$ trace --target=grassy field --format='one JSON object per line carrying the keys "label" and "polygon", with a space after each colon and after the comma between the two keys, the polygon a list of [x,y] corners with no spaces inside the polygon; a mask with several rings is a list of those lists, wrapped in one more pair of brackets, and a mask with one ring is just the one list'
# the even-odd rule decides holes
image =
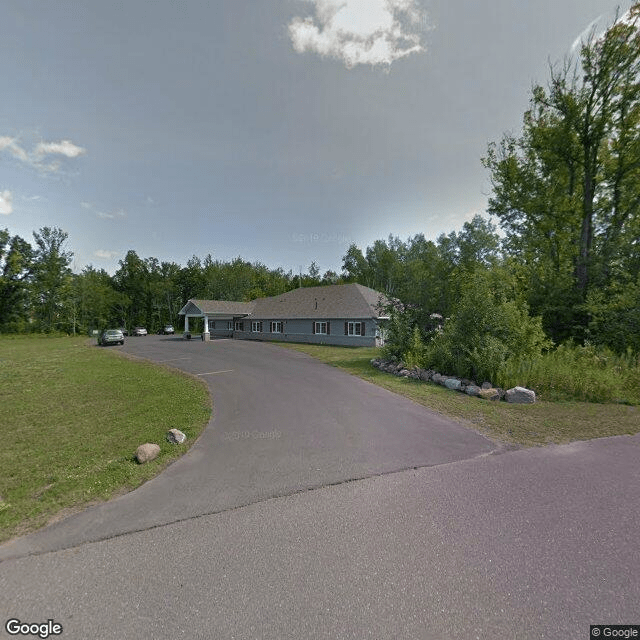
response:
{"label": "grassy field", "polygon": [[[0,541],[37,529],[55,516],[131,490],[157,474],[170,462],[184,453],[207,423],[211,413],[210,399],[205,385],[198,380],[165,368],[121,357],[112,347],[99,348],[84,338],[0,338],[0,421],[3,445],[0,451]],[[133,458],[137,445],[153,441],[161,446],[160,458],[140,466]],[[165,440],[166,431],[173,427],[183,430],[188,439],[184,445],[171,445]]]}
{"label": "grassy field", "polygon": [[539,401],[532,405],[517,405],[486,401],[448,390],[435,384],[396,377],[373,368],[370,363],[371,358],[379,356],[380,352],[375,348],[359,348],[281,343],[282,345],[305,353],[387,389],[407,397],[434,410],[451,417],[494,439],[507,443],[529,446],[559,443],[640,432],[640,407],[615,404],[598,404],[579,402],[547,402]]}

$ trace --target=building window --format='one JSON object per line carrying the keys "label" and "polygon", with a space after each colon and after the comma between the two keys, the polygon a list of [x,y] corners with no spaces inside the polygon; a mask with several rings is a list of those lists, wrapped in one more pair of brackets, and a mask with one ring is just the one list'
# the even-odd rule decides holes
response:
{"label": "building window", "polygon": [[233,331],[234,327],[234,325],[233,321],[228,321],[228,327],[227,327],[229,331]]}
{"label": "building window", "polygon": [[324,334],[324,335],[328,334],[328,323],[326,322],[315,322],[314,325],[314,333],[317,334]]}
{"label": "building window", "polygon": [[262,321],[253,321],[252,324],[252,332],[262,332]]}
{"label": "building window", "polygon": [[244,331],[244,322],[240,321],[236,321],[235,324],[235,331]]}
{"label": "building window", "polygon": [[347,322],[348,327],[347,335],[354,336],[362,336],[362,323],[358,322]]}
{"label": "building window", "polygon": [[283,325],[282,321],[272,321],[270,324],[270,332],[273,333],[282,333],[283,331]]}
{"label": "building window", "polygon": [[345,322],[345,335],[354,336],[365,336],[365,322]]}
{"label": "building window", "polygon": [[215,330],[215,322],[214,320],[210,320],[209,319],[208,324],[209,331],[211,331]]}

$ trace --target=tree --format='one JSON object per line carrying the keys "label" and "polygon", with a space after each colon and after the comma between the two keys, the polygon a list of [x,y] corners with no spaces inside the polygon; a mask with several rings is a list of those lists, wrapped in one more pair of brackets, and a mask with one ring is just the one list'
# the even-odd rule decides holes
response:
{"label": "tree", "polygon": [[29,319],[29,288],[34,266],[33,262],[34,258],[33,250],[30,244],[17,235],[11,237],[6,229],[0,231],[0,327],[5,331],[23,331]]}
{"label": "tree", "polygon": [[[525,114],[521,137],[505,135],[499,145],[491,144],[483,163],[491,172],[493,192],[488,211],[498,217],[507,236],[505,245],[511,256],[518,258],[526,266],[527,284],[532,311],[545,315],[545,327],[557,338],[584,337],[589,320],[585,305],[592,287],[606,287],[633,266],[629,248],[635,233],[637,238],[640,195],[640,33],[637,27],[640,14],[640,4],[635,4],[623,20],[618,20],[599,38],[593,32],[582,48],[579,59],[551,69],[548,87],[534,86],[529,110]],[[611,264],[615,256],[621,257],[619,265]],[[557,322],[558,311],[564,312],[561,323]]]}
{"label": "tree", "polygon": [[35,315],[40,328],[44,331],[50,331],[63,328],[62,324],[66,323],[66,318],[63,311],[64,294],[71,278],[71,271],[69,267],[72,259],[73,253],[64,249],[69,234],[58,228],[43,227],[37,232],[33,233],[36,246],[34,257],[34,268],[32,289],[33,293]]}

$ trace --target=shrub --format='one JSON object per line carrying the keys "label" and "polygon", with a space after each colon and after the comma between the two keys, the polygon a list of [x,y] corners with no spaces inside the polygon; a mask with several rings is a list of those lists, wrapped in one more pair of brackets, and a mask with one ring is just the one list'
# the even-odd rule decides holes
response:
{"label": "shrub", "polygon": [[435,336],[427,347],[426,359],[431,366],[444,373],[452,373],[460,377],[468,377],[480,382],[484,380],[495,381],[505,363],[512,358],[532,358],[539,355],[542,350],[551,346],[543,331],[540,318],[529,317],[527,304],[497,298],[485,277],[480,276],[474,279],[463,294],[450,320],[446,322],[443,331]]}

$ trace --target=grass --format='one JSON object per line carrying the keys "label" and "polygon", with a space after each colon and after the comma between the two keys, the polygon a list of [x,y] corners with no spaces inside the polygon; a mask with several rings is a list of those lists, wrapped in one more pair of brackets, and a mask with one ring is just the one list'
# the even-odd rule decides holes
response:
{"label": "grass", "polygon": [[371,358],[380,356],[380,350],[376,348],[341,347],[282,343],[280,345],[302,352],[428,407],[480,432],[493,439],[504,443],[531,446],[574,441],[640,432],[640,411],[639,407],[616,404],[600,404],[572,401],[553,402],[539,401],[532,405],[519,405],[487,401],[450,391],[438,385],[395,376],[375,369],[370,363]]}
{"label": "grass", "polygon": [[640,386],[638,382],[640,369],[638,357],[630,353],[618,356],[605,349],[597,349],[591,345],[581,346],[561,345],[557,349],[532,360],[513,361],[505,364],[499,378],[500,384],[504,387],[519,385],[534,389],[538,395],[550,400],[567,400],[572,399],[588,402],[640,405]]}
{"label": "grass", "polygon": [[[0,339],[0,418],[3,446],[0,450],[0,542],[40,527],[61,511],[105,500],[135,488],[157,474],[173,460],[183,454],[207,423],[211,413],[210,399],[206,387],[201,381],[162,367],[121,357],[112,347],[99,348],[84,338],[55,338],[17,337]],[[140,466],[134,459],[135,448],[145,442],[155,442],[161,446],[160,457],[149,463]],[[174,426],[188,435],[184,445],[171,445],[165,440],[166,432]]]}

